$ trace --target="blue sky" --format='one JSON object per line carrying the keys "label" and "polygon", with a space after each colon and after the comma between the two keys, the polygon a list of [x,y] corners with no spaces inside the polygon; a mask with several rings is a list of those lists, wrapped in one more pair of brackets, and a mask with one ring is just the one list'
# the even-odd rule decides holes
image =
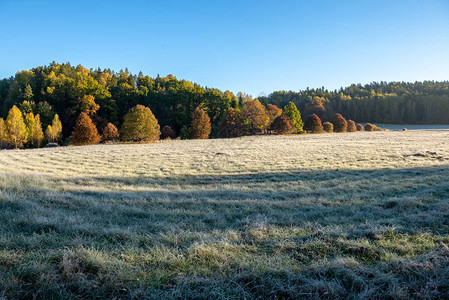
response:
{"label": "blue sky", "polygon": [[269,93],[276,90],[295,90],[324,86],[331,90],[354,83],[368,83],[372,81],[398,81],[449,80],[449,0],[404,1],[368,0],[335,1],[327,0],[305,1],[236,1],[232,0],[176,1],[48,1],[44,0],[18,1],[0,0],[0,78],[12,76],[19,70],[27,69],[52,62],[69,62],[75,65],[81,64],[88,68],[110,68],[117,71],[126,67],[133,73],[142,72],[151,76],[172,74],[207,86],[235,92],[243,91],[256,96],[262,92]]}

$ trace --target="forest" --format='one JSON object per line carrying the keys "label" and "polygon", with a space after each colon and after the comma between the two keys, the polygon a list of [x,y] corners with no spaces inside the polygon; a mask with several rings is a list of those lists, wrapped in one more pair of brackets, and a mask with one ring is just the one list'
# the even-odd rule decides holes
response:
{"label": "forest", "polygon": [[[319,120],[318,129],[322,122],[329,121],[338,113],[358,122],[365,122],[407,124],[449,124],[449,81],[439,82],[430,81],[410,83],[400,82],[383,82],[364,85],[358,84],[330,92],[324,88],[316,89],[307,89],[299,92],[281,91],[274,92],[268,96],[255,99],[241,92],[236,95],[228,90],[224,91],[199,85],[186,80],[180,80],[172,75],[153,78],[143,74],[131,74],[127,69],[116,72],[109,69],[87,69],[80,65],[74,67],[69,63],[53,63],[47,66],[40,66],[27,71],[20,71],[13,77],[0,80],[0,118],[7,118],[13,107],[19,108],[23,115],[25,124],[29,113],[29,120],[38,115],[39,119],[36,124],[45,132],[49,142],[57,140],[64,144],[74,133],[75,125],[82,119],[88,129],[93,127],[98,128],[99,134],[112,132],[113,137],[125,120],[125,117],[131,108],[142,107],[150,108],[149,114],[157,121],[152,126],[160,126],[163,135],[171,137],[193,138],[204,137],[205,133],[195,132],[195,125],[200,132],[206,126],[207,137],[230,137],[248,134],[264,133],[277,128],[279,132],[289,132],[291,127],[295,133],[302,133],[302,124],[301,115],[305,117],[315,115]],[[51,125],[57,129],[57,133],[51,132]],[[99,141],[99,137],[94,136],[94,141]],[[196,112],[197,119],[193,120]]]}

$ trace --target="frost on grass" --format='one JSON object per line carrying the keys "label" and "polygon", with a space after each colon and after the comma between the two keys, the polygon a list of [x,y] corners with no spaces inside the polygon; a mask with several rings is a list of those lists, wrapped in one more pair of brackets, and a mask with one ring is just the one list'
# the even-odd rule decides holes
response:
{"label": "frost on grass", "polygon": [[114,298],[386,298],[444,298],[449,292],[449,202],[449,131],[410,131],[286,136],[254,136],[222,140],[166,141],[145,145],[105,145],[12,151],[0,151],[0,298]]}

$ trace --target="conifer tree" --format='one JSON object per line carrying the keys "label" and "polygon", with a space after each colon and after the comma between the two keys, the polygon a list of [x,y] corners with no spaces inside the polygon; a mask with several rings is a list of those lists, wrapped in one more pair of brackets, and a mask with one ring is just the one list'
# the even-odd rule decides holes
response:
{"label": "conifer tree", "polygon": [[197,107],[194,112],[190,128],[190,138],[193,139],[208,139],[211,131],[211,126],[210,119],[206,112],[201,108]]}
{"label": "conifer tree", "polygon": [[121,128],[120,135],[122,140],[127,141],[133,141],[137,142],[152,141],[158,140],[160,136],[160,127],[157,120],[149,108],[142,105],[137,105],[129,110],[127,114],[125,115],[124,122]]}
{"label": "conifer tree", "polygon": [[27,139],[27,130],[23,118],[21,111],[14,105],[10,110],[8,116],[6,120],[7,133],[9,141],[16,149],[23,146]]}
{"label": "conifer tree", "polygon": [[284,107],[283,111],[283,115],[284,113],[291,121],[295,129],[295,133],[303,133],[303,122],[301,118],[301,114],[294,103],[290,102]]}
{"label": "conifer tree", "polygon": [[83,145],[98,144],[101,139],[99,135],[96,127],[86,112],[82,112],[79,116],[71,136],[71,143],[74,145]]}

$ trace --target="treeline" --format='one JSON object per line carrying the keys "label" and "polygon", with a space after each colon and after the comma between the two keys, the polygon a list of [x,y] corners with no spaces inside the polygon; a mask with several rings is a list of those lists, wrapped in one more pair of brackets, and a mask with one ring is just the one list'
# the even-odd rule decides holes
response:
{"label": "treeline", "polygon": [[329,120],[336,113],[341,113],[349,118],[362,122],[388,123],[395,124],[449,124],[449,81],[439,82],[429,81],[411,83],[401,82],[383,82],[364,85],[359,84],[333,91],[329,91],[323,88],[317,89],[308,89],[299,92],[285,91],[274,92],[267,97],[259,97],[260,101],[265,104],[270,103],[282,107],[291,101],[296,104],[300,111],[307,115],[314,113],[324,120]]}

